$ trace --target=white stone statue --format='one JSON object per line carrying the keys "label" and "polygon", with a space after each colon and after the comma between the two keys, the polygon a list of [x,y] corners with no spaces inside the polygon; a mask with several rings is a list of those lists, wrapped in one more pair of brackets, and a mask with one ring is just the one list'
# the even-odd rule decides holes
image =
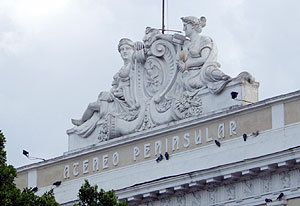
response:
{"label": "white stone statue", "polygon": [[[179,71],[182,72],[182,80],[183,86],[185,91],[192,94],[202,89],[208,88],[212,94],[217,94],[223,90],[227,83],[231,81],[231,77],[225,74],[219,69],[220,65],[217,61],[217,49],[215,44],[210,37],[200,35],[202,28],[206,26],[206,18],[204,17],[199,18],[192,16],[182,17],[181,19],[183,23],[183,29],[186,38],[183,39],[183,44],[182,48],[177,51],[177,56]],[[164,39],[168,41],[173,41],[173,36],[167,35],[157,35],[156,38],[159,39]]]}
{"label": "white stone statue", "polygon": [[124,38],[119,41],[118,50],[123,60],[124,64],[120,70],[114,75],[112,85],[110,92],[101,92],[98,97],[97,101],[90,103],[82,116],[80,120],[72,119],[72,123],[79,127],[75,128],[75,132],[83,137],[86,137],[92,133],[101,119],[105,125],[106,118],[108,114],[128,114],[128,118],[135,118],[139,107],[136,102],[132,96],[133,92],[131,90],[131,74],[133,66],[132,59],[132,55],[134,51],[134,43],[130,39]]}
{"label": "white stone statue", "polygon": [[214,41],[209,37],[200,35],[202,29],[206,24],[206,17],[198,18],[191,16],[181,18],[185,35],[177,34],[162,34],[158,29],[147,27],[145,31],[145,35],[142,42],[134,42],[126,38],[120,40],[118,49],[124,62],[124,66],[119,71],[113,78],[112,88],[110,92],[101,92],[96,102],[90,103],[88,107],[81,118],[77,120],[71,120],[75,127],[67,131],[71,138],[76,139],[92,137],[100,142],[138,131],[141,131],[174,121],[192,117],[198,117],[206,113],[239,104],[241,103],[232,102],[228,92],[224,95],[224,89],[233,85],[242,85],[241,81],[250,85],[254,82],[253,77],[248,72],[243,72],[234,79],[220,71],[220,65],[217,61],[217,50]]}
{"label": "white stone statue", "polygon": [[184,43],[183,51],[180,53],[181,61],[179,62],[180,70],[183,71],[183,80],[186,91],[194,91],[199,89],[208,88],[213,94],[217,94],[222,91],[225,86],[231,79],[229,76],[224,74],[219,68],[220,66],[217,62],[217,49],[215,44],[211,38],[206,36],[199,35],[206,24],[206,18],[202,17],[199,19],[190,15],[189,17],[182,17],[183,27],[185,34],[188,38]]}

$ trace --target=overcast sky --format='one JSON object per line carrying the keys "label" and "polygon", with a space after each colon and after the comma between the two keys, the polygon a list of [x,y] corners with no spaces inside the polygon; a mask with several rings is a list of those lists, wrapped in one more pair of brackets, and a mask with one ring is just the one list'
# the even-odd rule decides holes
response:
{"label": "overcast sky", "polygon": [[[0,0],[0,128],[4,133],[7,139],[6,147],[8,158],[8,163],[18,167],[33,162],[26,159],[22,154],[23,149],[29,150],[31,156],[42,157],[47,159],[62,155],[68,149],[68,137],[65,130],[72,128],[70,118],[79,118],[90,101],[95,101],[100,91],[110,90],[113,75],[121,68],[122,62],[116,47],[120,38],[127,37],[141,42],[146,26],[161,28],[161,0],[52,0]],[[300,89],[300,69],[299,65],[300,55],[300,0],[190,0],[186,1],[178,0],[168,0],[166,8],[166,25],[168,29],[182,30],[181,16],[207,17],[207,24],[203,31],[204,35],[211,36],[217,44],[219,52],[218,56],[224,72],[234,77],[242,71],[248,71],[261,83],[259,92],[260,100],[294,91]]]}

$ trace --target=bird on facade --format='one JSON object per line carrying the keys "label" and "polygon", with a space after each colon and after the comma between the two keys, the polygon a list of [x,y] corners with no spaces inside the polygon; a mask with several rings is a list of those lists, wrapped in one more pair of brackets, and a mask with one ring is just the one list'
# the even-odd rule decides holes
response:
{"label": "bird on facade", "polygon": [[244,133],[243,136],[244,141],[248,140],[247,139],[247,134]]}
{"label": "bird on facade", "polygon": [[52,184],[56,186],[57,186],[57,187],[61,185],[61,181],[57,181]]}
{"label": "bird on facade", "polygon": [[235,91],[231,92],[231,95],[232,99],[236,99],[238,95],[238,92],[233,92]]}
{"label": "bird on facade", "polygon": [[38,191],[38,187],[34,187],[34,189],[33,187],[31,191],[33,192],[37,192]]}
{"label": "bird on facade", "polygon": [[157,163],[163,160],[163,155],[161,153],[160,155],[156,160]]}
{"label": "bird on facade", "polygon": [[165,152],[165,155],[164,155],[167,161],[168,159],[169,161],[169,156],[168,152]]}
{"label": "bird on facade", "polygon": [[272,202],[272,199],[270,199],[266,198],[265,201],[266,202]]}
{"label": "bird on facade", "polygon": [[219,141],[215,140],[215,144],[219,147],[221,146],[221,143]]}
{"label": "bird on facade", "polygon": [[284,195],[284,193],[280,193],[276,200],[277,200],[281,201]]}
{"label": "bird on facade", "polygon": [[255,137],[259,135],[259,131],[257,129],[257,131],[252,133],[253,137],[254,135]]}

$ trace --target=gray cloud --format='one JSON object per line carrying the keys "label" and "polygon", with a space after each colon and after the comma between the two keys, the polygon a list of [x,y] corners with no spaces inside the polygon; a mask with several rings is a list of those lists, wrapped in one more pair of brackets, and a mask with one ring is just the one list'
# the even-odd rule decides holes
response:
{"label": "gray cloud", "polygon": [[[18,1],[1,1],[0,6],[0,71],[0,126],[7,138],[8,162],[17,166],[29,163],[21,153],[23,149],[27,149],[32,155],[49,158],[61,155],[67,150],[67,136],[65,131],[72,127],[70,119],[80,116],[88,103],[95,100],[99,92],[110,89],[112,77],[122,64],[117,48],[118,41],[123,37],[128,37],[136,41],[141,40],[146,26],[161,28],[161,2],[129,0],[125,1],[91,0],[81,1],[77,0],[71,1],[46,1],[46,6],[34,0],[27,0],[41,10],[17,12],[23,8],[30,9]],[[226,1],[214,0],[205,2],[192,0],[187,3],[177,0],[168,1],[167,27],[171,29],[182,30],[180,17],[189,15],[200,16],[205,15],[208,21],[203,33],[212,37],[217,43],[219,50],[219,60],[225,73],[235,77],[239,72],[246,70],[252,73],[261,83],[260,94],[261,99],[299,89],[298,77],[300,72],[296,67],[299,57],[299,33],[298,22],[300,18],[299,10],[300,4],[295,0],[258,0],[246,1],[236,0]]]}

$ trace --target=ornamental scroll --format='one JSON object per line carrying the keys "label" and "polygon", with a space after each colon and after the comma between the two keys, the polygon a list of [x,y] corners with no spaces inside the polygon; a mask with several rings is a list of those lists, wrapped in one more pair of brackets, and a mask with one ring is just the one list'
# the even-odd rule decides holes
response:
{"label": "ornamental scroll", "polygon": [[75,134],[83,138],[87,138],[92,135],[96,135],[100,142],[135,132],[145,130],[174,121],[194,117],[200,117],[203,113],[203,107],[206,103],[203,102],[203,94],[217,95],[221,93],[229,82],[235,79],[244,79],[251,83],[254,81],[250,74],[244,72],[236,78],[232,78],[222,72],[217,61],[217,50],[214,41],[209,37],[200,35],[202,29],[206,24],[206,20],[204,17],[198,18],[190,16],[182,18],[183,28],[185,35],[177,34],[161,34],[159,30],[148,27],[147,26],[143,42],[133,42],[129,39],[125,38],[120,40],[118,49],[124,62],[123,67],[113,77],[112,89],[108,92],[101,92],[98,97],[97,101],[89,104],[81,119],[76,120],[72,120],[75,127],[68,131],[68,134]]}

